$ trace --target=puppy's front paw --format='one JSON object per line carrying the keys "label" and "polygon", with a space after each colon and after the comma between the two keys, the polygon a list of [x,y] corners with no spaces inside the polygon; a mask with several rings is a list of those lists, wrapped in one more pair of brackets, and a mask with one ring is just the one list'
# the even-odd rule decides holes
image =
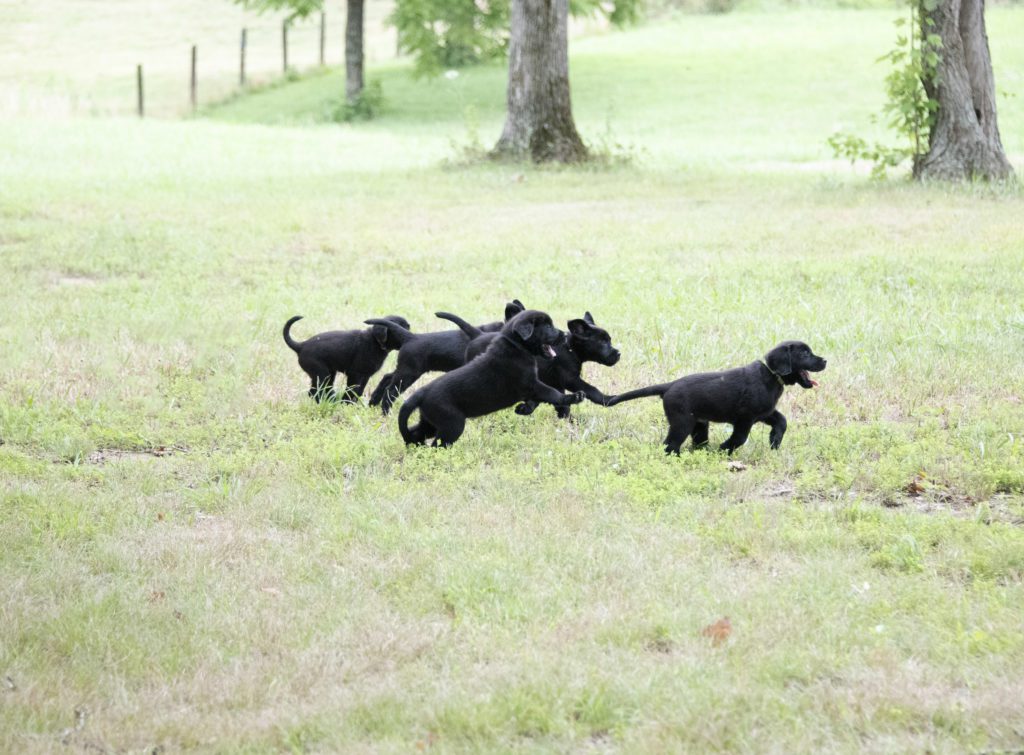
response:
{"label": "puppy's front paw", "polygon": [[524,416],[529,416],[534,411],[535,407],[534,405],[530,403],[525,402],[516,406],[514,410],[517,415]]}
{"label": "puppy's front paw", "polygon": [[585,395],[583,391],[576,391],[568,397],[567,404],[577,404],[583,402],[585,398]]}

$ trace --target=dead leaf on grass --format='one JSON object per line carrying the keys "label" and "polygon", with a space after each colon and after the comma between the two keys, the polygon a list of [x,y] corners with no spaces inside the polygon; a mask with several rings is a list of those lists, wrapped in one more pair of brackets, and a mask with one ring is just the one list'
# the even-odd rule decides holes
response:
{"label": "dead leaf on grass", "polygon": [[727,469],[731,472],[739,472],[747,470],[747,465],[740,461],[736,460],[730,460],[727,465]]}
{"label": "dead leaf on grass", "polygon": [[926,490],[925,486],[926,474],[920,470],[904,489],[905,493],[911,497],[920,497]]}
{"label": "dead leaf on grass", "polygon": [[732,626],[729,617],[724,617],[705,627],[701,631],[701,635],[710,639],[713,646],[718,647],[722,645],[729,637],[732,631]]}

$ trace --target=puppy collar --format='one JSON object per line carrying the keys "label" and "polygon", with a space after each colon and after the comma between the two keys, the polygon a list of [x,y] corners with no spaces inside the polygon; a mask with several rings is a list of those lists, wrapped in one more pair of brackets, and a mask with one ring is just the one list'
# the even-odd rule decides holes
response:
{"label": "puppy collar", "polygon": [[785,384],[782,377],[778,373],[773,370],[764,362],[762,363],[765,367],[775,378],[778,382],[781,387],[785,388]]}

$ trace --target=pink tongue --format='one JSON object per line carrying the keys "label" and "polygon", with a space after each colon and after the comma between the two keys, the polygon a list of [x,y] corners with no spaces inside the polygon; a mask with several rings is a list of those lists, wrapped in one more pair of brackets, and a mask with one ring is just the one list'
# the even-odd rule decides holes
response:
{"label": "pink tongue", "polygon": [[808,378],[810,383],[813,387],[817,387],[819,384],[816,380]]}

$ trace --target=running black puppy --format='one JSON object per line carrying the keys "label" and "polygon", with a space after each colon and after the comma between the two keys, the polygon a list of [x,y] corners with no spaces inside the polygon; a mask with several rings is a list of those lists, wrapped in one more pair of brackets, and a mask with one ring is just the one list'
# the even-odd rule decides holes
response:
{"label": "running black puppy", "polygon": [[[466,418],[481,416],[510,407],[523,400],[542,401],[559,406],[567,406],[583,401],[583,392],[566,395],[538,380],[536,357],[555,359],[554,344],[564,337],[545,312],[526,310],[505,324],[497,338],[483,355],[437,379],[414,394],[401,407],[397,423],[406,444],[425,444],[428,438],[434,437],[434,445],[451,446],[464,432]],[[417,408],[420,412],[420,422],[411,428],[407,425],[409,417]]]}
{"label": "running black puppy", "polygon": [[664,442],[666,453],[679,453],[682,443],[692,434],[694,449],[708,445],[708,422],[730,423],[733,427],[732,435],[719,447],[729,453],[745,443],[754,423],[763,422],[771,427],[769,438],[772,450],[780,447],[787,425],[785,417],[775,409],[786,385],[797,384],[809,390],[818,384],[809,377],[809,372],[820,372],[826,368],[826,360],[814,354],[806,344],[798,341],[785,341],[766,353],[764,361],[756,361],[746,366],[725,371],[690,375],[669,383],[647,387],[617,395],[606,403],[611,406],[637,398],[657,395],[663,397],[663,407],[669,423],[669,432]]}
{"label": "running black puppy", "polygon": [[[550,360],[538,359],[538,373],[541,381],[561,391],[582,391],[589,400],[603,405],[608,398],[598,389],[581,378],[582,364],[590,360],[606,366],[614,366],[620,360],[620,352],[612,346],[610,334],[595,325],[592,315],[587,311],[582,319],[575,319],[568,322],[569,333],[566,339],[554,346],[556,357]],[[494,333],[483,333],[457,316],[444,312],[437,312],[436,316],[454,322],[472,339],[466,348],[466,360],[470,362],[485,351],[498,335]],[[524,416],[532,413],[537,407],[537,402],[527,401],[516,407],[516,413]],[[567,418],[571,415],[569,406],[557,406],[556,411],[559,418]]]}
{"label": "running black puppy", "polygon": [[[396,370],[384,376],[373,392],[369,402],[371,406],[380,405],[384,414],[388,414],[394,402],[400,394],[426,372],[448,372],[465,364],[465,349],[469,338],[460,330],[454,330],[417,334],[411,333],[408,328],[382,319],[366,320],[371,325],[381,325],[387,328],[400,345]],[[506,305],[505,314],[506,322],[526,308],[516,299]],[[494,322],[479,326],[481,331],[496,331],[502,328],[504,322]]]}
{"label": "running black puppy", "polygon": [[[399,348],[400,342],[384,325],[376,325],[366,330],[332,331],[321,333],[303,342],[296,342],[290,335],[291,325],[304,318],[296,316],[289,319],[284,326],[283,335],[286,344],[297,353],[300,367],[308,374],[311,380],[309,395],[318,402],[337,398],[334,388],[336,373],[344,373],[346,377],[346,388],[342,397],[342,402],[353,403],[361,396],[370,377],[379,370],[389,352]],[[407,329],[409,322],[400,316],[391,315],[384,319],[388,322]]]}

